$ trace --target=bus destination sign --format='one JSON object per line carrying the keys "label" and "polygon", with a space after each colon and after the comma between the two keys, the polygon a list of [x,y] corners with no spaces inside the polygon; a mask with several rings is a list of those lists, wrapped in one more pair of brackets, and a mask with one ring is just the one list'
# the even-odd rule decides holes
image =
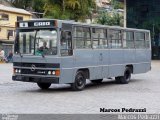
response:
{"label": "bus destination sign", "polygon": [[19,22],[19,27],[22,28],[35,27],[54,27],[55,25],[55,21],[31,21],[27,22],[23,21],[24,22]]}

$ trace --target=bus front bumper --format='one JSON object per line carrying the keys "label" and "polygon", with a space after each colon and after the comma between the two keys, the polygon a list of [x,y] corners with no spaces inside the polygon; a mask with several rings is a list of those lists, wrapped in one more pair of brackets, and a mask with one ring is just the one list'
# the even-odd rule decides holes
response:
{"label": "bus front bumper", "polygon": [[58,85],[59,81],[59,78],[57,77],[47,77],[43,76],[45,77],[37,76],[29,76],[17,75],[13,75],[12,78],[13,81],[17,81],[28,82],[33,82],[37,83],[41,82],[44,83],[57,83]]}

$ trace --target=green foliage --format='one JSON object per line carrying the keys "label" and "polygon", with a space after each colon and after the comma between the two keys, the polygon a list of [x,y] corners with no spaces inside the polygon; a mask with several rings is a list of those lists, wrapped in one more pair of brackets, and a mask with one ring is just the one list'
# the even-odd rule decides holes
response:
{"label": "green foliage", "polygon": [[10,2],[16,7],[25,9],[30,8],[34,10],[36,12],[40,12],[40,13],[44,12],[44,17],[48,18],[65,19],[72,19],[77,21],[80,20],[84,21],[87,18],[85,17],[90,17],[92,13],[92,9],[96,8],[95,7],[95,0],[7,0]]}
{"label": "green foliage", "polygon": [[107,12],[103,12],[101,13],[100,13],[96,22],[99,24],[108,25],[112,25],[110,26],[114,25],[119,26],[123,26],[122,20],[123,22],[123,16],[118,13],[111,13]]}
{"label": "green foliage", "polygon": [[8,2],[12,3],[15,7],[20,8],[26,9],[28,7],[32,4],[32,0],[8,0]]}
{"label": "green foliage", "polygon": [[111,6],[115,9],[123,9],[124,7],[124,6],[123,2],[120,2],[116,0],[111,0]]}

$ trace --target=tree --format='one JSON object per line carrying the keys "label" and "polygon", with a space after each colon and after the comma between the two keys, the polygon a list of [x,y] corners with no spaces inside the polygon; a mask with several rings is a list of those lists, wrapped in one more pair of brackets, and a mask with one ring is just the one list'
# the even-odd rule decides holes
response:
{"label": "tree", "polygon": [[32,1],[32,0],[8,0],[8,2],[12,3],[15,7],[24,9],[28,9],[26,8],[29,7],[31,5]]}
{"label": "tree", "polygon": [[83,21],[88,17],[92,18],[92,11],[95,7],[95,0],[7,0],[11,3],[16,7],[18,8],[27,9],[29,8],[36,12],[42,12],[44,13],[44,17],[47,18],[65,19],[71,19],[76,21],[81,20]]}
{"label": "tree", "polygon": [[111,6],[115,9],[123,9],[124,7],[124,6],[123,2],[120,2],[116,0],[111,0]]}
{"label": "tree", "polygon": [[9,2],[15,6],[15,7],[25,9],[31,9],[35,11],[36,12],[43,12],[44,11],[43,8],[45,1],[46,0],[6,0]]}
{"label": "tree", "polygon": [[98,17],[96,21],[96,23],[104,25],[112,25],[123,26],[122,22],[123,18],[123,16],[118,13],[114,12],[116,13],[102,12],[101,12]]}
{"label": "tree", "polygon": [[90,14],[91,8],[93,8],[95,4],[94,0],[58,0],[60,1],[54,0],[46,0],[46,3],[44,7],[45,14],[44,14],[45,16],[43,17],[50,17],[62,19],[72,19],[76,21],[80,20],[84,21]]}

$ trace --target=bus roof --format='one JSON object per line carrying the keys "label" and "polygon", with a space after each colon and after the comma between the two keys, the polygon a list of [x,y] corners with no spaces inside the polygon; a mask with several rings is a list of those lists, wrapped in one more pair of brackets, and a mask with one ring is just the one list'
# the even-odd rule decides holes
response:
{"label": "bus roof", "polygon": [[20,22],[29,22],[34,21],[32,22],[41,21],[54,21],[54,20],[58,22],[60,24],[64,23],[69,24],[76,25],[77,26],[81,26],[79,25],[84,26],[98,27],[97,28],[101,27],[105,28],[108,27],[106,28],[119,29],[130,30],[134,31],[132,30],[137,31],[143,31],[150,32],[150,30],[143,29],[129,28],[122,27],[118,26],[111,26],[107,25],[95,24],[90,24],[86,23],[76,22],[73,20],[66,20],[52,19],[48,19],[44,18],[46,19],[34,19],[23,21]]}

